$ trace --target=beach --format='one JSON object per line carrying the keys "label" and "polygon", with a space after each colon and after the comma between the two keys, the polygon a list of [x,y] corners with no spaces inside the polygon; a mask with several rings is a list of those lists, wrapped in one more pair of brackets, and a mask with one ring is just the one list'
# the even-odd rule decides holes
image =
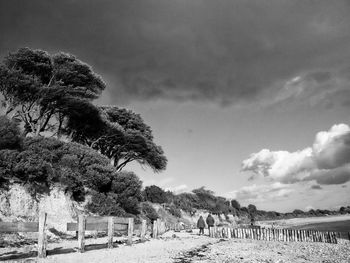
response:
{"label": "beach", "polygon": [[[198,229],[191,233],[168,231],[158,239],[150,239],[143,243],[139,243],[137,238],[134,239],[134,243],[131,247],[123,243],[115,243],[114,249],[106,249],[106,238],[92,238],[86,239],[86,249],[85,253],[77,253],[77,240],[65,240],[55,243],[49,243],[48,248],[48,256],[43,262],[87,262],[91,263],[104,262],[114,262],[119,263],[134,262],[145,263],[149,262],[156,263],[176,263],[199,262],[211,263],[218,262],[247,262],[259,263],[257,262],[286,263],[319,262],[350,263],[350,241],[342,239],[336,244],[301,242],[285,242],[254,240],[245,239],[209,238],[207,234],[203,236],[198,236]],[[35,252],[36,246],[24,246],[20,248],[4,248],[0,249],[0,261],[15,262],[36,262]]]}

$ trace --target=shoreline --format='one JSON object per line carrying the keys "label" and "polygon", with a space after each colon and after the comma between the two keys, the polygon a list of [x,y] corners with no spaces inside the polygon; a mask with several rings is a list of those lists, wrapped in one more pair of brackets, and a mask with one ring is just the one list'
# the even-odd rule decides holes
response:
{"label": "shoreline", "polygon": [[345,221],[350,220],[350,214],[345,215],[328,216],[316,217],[295,218],[287,219],[270,220],[264,221],[258,221],[256,222],[260,225],[271,225],[273,222],[275,225],[282,226],[290,226],[290,227],[294,226],[298,226],[317,223],[323,223],[332,222]]}

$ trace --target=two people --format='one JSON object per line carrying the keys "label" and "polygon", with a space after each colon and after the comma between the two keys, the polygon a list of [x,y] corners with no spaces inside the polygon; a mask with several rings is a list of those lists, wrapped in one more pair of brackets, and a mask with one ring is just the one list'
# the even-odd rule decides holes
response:
{"label": "two people", "polygon": [[206,219],[206,224],[205,223],[205,222],[202,216],[201,215],[197,222],[197,226],[199,229],[199,235],[203,234],[204,236],[204,229],[206,225],[207,223],[208,227],[208,228],[210,232],[210,228],[214,226],[215,221],[211,214],[210,213]]}

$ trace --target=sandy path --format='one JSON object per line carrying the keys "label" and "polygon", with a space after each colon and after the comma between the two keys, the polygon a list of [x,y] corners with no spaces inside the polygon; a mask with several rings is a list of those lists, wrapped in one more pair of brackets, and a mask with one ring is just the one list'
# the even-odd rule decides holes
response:
{"label": "sandy path", "polygon": [[[131,246],[120,244],[116,247],[112,249],[106,249],[106,238],[90,239],[86,239],[86,243],[87,248],[92,244],[101,244],[89,249],[84,253],[76,253],[77,245],[77,240],[67,240],[56,243],[48,243],[48,256],[43,262],[48,263],[57,262],[72,263],[79,262],[83,263],[114,262],[118,263],[151,262],[163,263],[172,262],[184,251],[195,249],[197,247],[214,243],[218,241],[207,236],[199,236],[195,234],[183,233],[175,233],[176,237],[173,237],[174,232],[168,232],[159,239],[152,239],[143,243],[136,243]],[[35,256],[36,246],[27,246],[19,248],[6,248],[0,249],[0,261],[12,259],[7,262],[17,262],[24,259],[27,262],[32,262],[32,260],[36,260]],[[12,260],[17,255],[18,261]]]}

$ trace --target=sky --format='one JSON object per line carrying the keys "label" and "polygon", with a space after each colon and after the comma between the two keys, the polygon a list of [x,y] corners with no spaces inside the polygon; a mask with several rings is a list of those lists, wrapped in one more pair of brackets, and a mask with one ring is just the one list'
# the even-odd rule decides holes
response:
{"label": "sky", "polygon": [[154,184],[178,193],[204,186],[218,195],[237,200],[243,205],[254,204],[260,209],[284,212],[296,209],[335,209],[350,204],[350,18],[350,1],[302,0],[91,0],[30,0],[0,0],[0,58],[22,47],[45,50],[52,54],[61,51],[73,54],[90,65],[109,85],[96,103],[128,108],[141,115],[145,122],[152,127],[156,143],[161,145],[168,159],[167,169],[159,174],[134,164],[126,167],[138,174],[146,186]]}

